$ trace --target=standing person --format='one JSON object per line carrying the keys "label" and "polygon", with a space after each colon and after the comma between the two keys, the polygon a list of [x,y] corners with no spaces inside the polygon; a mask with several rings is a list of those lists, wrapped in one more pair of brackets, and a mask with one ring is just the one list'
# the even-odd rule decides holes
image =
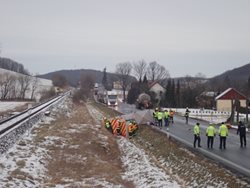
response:
{"label": "standing person", "polygon": [[168,110],[165,110],[164,115],[165,128],[166,127],[168,127],[169,123],[169,114]]}
{"label": "standing person", "polygon": [[170,109],[170,114],[169,115],[170,119],[169,120],[169,124],[171,121],[173,125],[174,121],[174,111]]}
{"label": "standing person", "polygon": [[224,122],[222,122],[221,126],[219,128],[220,144],[220,147],[218,148],[222,149],[222,145],[225,150],[226,148],[226,138],[228,135],[228,129]]}
{"label": "standing person", "polygon": [[190,112],[187,106],[185,113],[186,120],[186,124],[188,124],[189,114]]}
{"label": "standing person", "polygon": [[162,125],[163,113],[160,109],[157,114],[158,122],[158,126],[161,127],[162,127]]}
{"label": "standing person", "polygon": [[216,135],[216,131],[212,123],[209,123],[209,125],[207,129],[206,128],[207,143],[207,148],[209,148],[213,149],[213,146],[214,138]]}
{"label": "standing person", "polygon": [[237,132],[237,136],[239,133],[240,139],[241,147],[243,147],[243,141],[244,143],[245,148],[246,146],[246,127],[243,123],[242,121],[239,121]]}
{"label": "standing person", "polygon": [[201,142],[200,133],[200,126],[199,128],[200,123],[199,125],[198,121],[194,127],[193,132],[194,130],[194,148],[196,148],[196,141],[198,141],[198,147],[201,147],[200,142]]}
{"label": "standing person", "polygon": [[158,122],[158,108],[155,108],[155,111],[153,113],[153,117],[155,122],[154,123],[155,126],[157,126]]}

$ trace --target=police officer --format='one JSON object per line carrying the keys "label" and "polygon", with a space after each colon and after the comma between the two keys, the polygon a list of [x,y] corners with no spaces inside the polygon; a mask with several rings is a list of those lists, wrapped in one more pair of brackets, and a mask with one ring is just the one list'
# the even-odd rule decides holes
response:
{"label": "police officer", "polygon": [[194,130],[194,145],[193,143],[195,149],[196,147],[196,141],[198,141],[198,147],[201,147],[200,142],[201,142],[200,133],[200,126],[199,128],[200,123],[199,125],[198,121],[194,127],[193,132]]}
{"label": "police officer", "polygon": [[207,129],[206,128],[207,143],[207,147],[212,149],[213,147],[214,138],[216,135],[216,131],[212,123],[209,123],[209,125]]}
{"label": "police officer", "polygon": [[246,146],[246,127],[243,123],[242,121],[239,121],[237,132],[237,136],[239,133],[240,139],[241,147],[243,147],[243,141],[244,143],[245,148]]}
{"label": "police officer", "polygon": [[222,122],[221,126],[219,128],[220,144],[220,147],[218,148],[222,149],[222,145],[225,150],[226,148],[226,138],[228,135],[228,129],[224,122]]}

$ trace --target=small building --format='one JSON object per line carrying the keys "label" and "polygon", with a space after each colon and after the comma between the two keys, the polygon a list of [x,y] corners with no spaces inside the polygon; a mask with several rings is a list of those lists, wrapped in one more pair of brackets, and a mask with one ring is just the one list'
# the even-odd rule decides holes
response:
{"label": "small building", "polygon": [[149,84],[149,89],[150,91],[155,93],[156,95],[156,97],[159,101],[165,92],[165,88],[160,85],[157,81],[155,81]]}
{"label": "small building", "polygon": [[216,102],[216,107],[218,112],[219,111],[231,112],[232,108],[232,99],[234,103],[236,101],[234,100],[239,100],[241,108],[242,107],[246,107],[247,97],[235,89],[233,88],[229,88],[223,92],[215,98]]}

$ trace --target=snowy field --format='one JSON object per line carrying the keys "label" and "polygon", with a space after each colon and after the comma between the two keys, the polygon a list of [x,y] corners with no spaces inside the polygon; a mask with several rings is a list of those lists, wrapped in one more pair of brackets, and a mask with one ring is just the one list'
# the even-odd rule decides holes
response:
{"label": "snowy field", "polygon": [[0,112],[6,112],[4,111],[14,110],[16,108],[24,105],[28,103],[24,102],[4,102],[0,101]]}

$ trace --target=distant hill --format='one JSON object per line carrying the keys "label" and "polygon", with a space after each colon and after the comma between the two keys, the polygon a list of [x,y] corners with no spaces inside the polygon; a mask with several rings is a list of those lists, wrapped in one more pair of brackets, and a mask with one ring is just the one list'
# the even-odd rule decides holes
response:
{"label": "distant hill", "polygon": [[29,75],[29,73],[24,67],[22,64],[18,63],[15,61],[11,59],[7,58],[0,57],[0,68],[7,70],[13,71],[19,73],[27,75]]}
{"label": "distant hill", "polygon": [[227,76],[230,80],[241,81],[245,81],[249,78],[250,74],[250,63],[248,64],[247,64],[243,66],[230,70],[227,71],[219,75],[212,78],[210,79],[213,80],[223,80],[227,79]]}
{"label": "distant hill", "polygon": [[212,90],[216,91],[221,92],[230,87],[236,88],[238,90],[246,94],[249,93],[247,87],[248,89],[247,83],[248,85],[248,80],[250,77],[250,63],[245,65],[225,72],[212,78],[210,78],[206,85],[208,87]]}
{"label": "distant hill", "polygon": [[[53,75],[59,74],[65,76],[67,80],[71,86],[76,86],[80,79],[80,77],[82,74],[94,76],[92,77],[94,78],[96,83],[102,83],[103,73],[102,71],[93,70],[89,69],[81,69],[79,70],[62,70],[49,73],[41,75],[38,76],[38,77],[52,80]],[[111,83],[118,80],[118,78],[117,74],[107,72],[107,74],[108,82]],[[136,79],[133,77],[131,77],[131,79]]]}

